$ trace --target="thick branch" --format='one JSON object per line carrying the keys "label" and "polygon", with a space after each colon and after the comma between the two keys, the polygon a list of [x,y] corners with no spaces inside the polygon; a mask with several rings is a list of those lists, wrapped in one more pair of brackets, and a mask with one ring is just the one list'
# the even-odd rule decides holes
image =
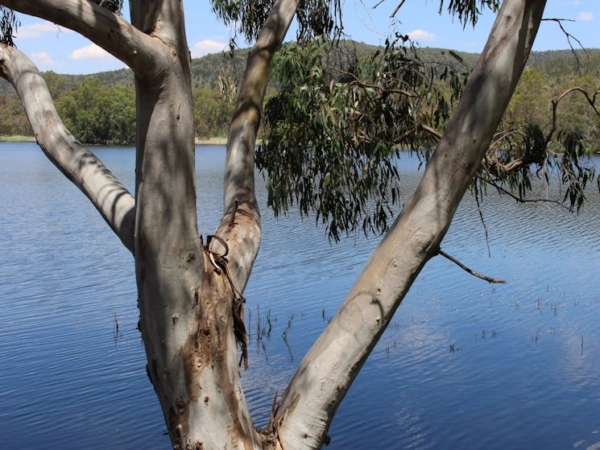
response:
{"label": "thick branch", "polygon": [[436,253],[464,194],[489,147],[494,132],[509,102],[526,62],[545,7],[545,0],[504,0],[481,56],[470,78],[460,102],[412,198],[375,251],[338,312],[301,363],[280,404],[276,418],[285,449],[317,448],[322,444],[334,413],[358,372],[385,329],[403,298],[427,261]]}
{"label": "thick branch", "polygon": [[38,143],[50,160],[87,196],[128,250],[134,252],[133,235],[135,202],[133,197],[100,160],[73,137],[65,127],[57,113],[45,82],[31,60],[16,48],[4,46],[0,46],[0,75],[12,84],[20,97]]}
{"label": "thick branch", "polygon": [[256,43],[250,52],[228,138],[224,185],[224,217],[216,233],[228,243],[232,278],[238,290],[243,291],[247,281],[260,244],[260,215],[255,196],[254,177],[254,150],[256,143],[256,137],[260,121],[264,96],[268,80],[269,71],[273,57],[282,44],[297,7],[297,0],[277,0],[260,32]]}
{"label": "thick branch", "polygon": [[0,4],[19,12],[45,19],[77,32],[89,39],[123,62],[138,74],[146,76],[164,66],[168,62],[158,59],[160,53],[154,51],[157,46],[161,46],[161,41],[141,32],[129,23],[121,16],[87,0],[0,0]]}

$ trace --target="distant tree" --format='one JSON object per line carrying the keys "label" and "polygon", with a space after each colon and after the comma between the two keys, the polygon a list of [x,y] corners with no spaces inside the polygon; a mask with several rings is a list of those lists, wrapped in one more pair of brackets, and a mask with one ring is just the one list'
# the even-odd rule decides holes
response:
{"label": "distant tree", "polygon": [[86,77],[80,84],[76,85],[58,98],[57,109],[67,128],[82,142],[92,144],[133,144],[135,140],[135,105],[134,90],[121,85],[109,87],[101,85],[100,80],[96,78]]}
{"label": "distant tree", "polygon": [[235,105],[235,100],[216,89],[204,89],[200,88],[193,90],[194,112],[194,124],[198,137],[203,138],[214,136],[226,136]]}
{"label": "distant tree", "polygon": [[60,95],[66,91],[68,82],[65,77],[53,71],[48,71],[43,74],[43,77],[48,87],[49,92],[52,97],[56,102]]}
{"label": "distant tree", "polygon": [[509,123],[535,123],[540,125],[549,122],[551,110],[549,109],[551,96],[549,81],[544,73],[534,68],[528,68],[524,72],[509,105],[505,118]]}
{"label": "distant tree", "polygon": [[0,135],[7,136],[13,136],[18,135],[23,136],[27,136],[31,135],[31,127],[26,117],[23,112],[19,97],[0,95],[0,110],[3,112],[0,115]]}
{"label": "distant tree", "polygon": [[[33,63],[11,44],[10,26],[1,28],[6,45],[0,46],[0,72],[17,90],[42,150],[91,201],[134,258],[140,313],[140,328],[148,360],[147,371],[161,405],[174,449],[316,449],[328,440],[327,431],[337,408],[426,261],[440,253],[440,245],[461,200],[487,155],[495,132],[523,71],[545,8],[545,0],[504,0],[485,47],[466,85],[453,90],[461,97],[442,135],[434,130],[425,112],[426,85],[414,79],[427,75],[404,48],[390,48],[390,85],[372,69],[360,74],[349,67],[325,88],[310,79],[323,77],[308,66],[296,66],[299,75],[289,86],[300,103],[280,125],[294,125],[304,139],[289,145],[293,135],[280,134],[279,149],[288,156],[268,171],[285,175],[271,189],[291,190],[302,206],[306,195],[315,196],[323,214],[335,209],[339,229],[352,229],[358,213],[376,220],[362,202],[345,202],[347,197],[386,195],[390,186],[364,178],[383,175],[377,164],[394,173],[384,155],[395,157],[389,146],[404,139],[394,129],[395,124],[405,132],[427,133],[440,139],[415,192],[371,256],[337,314],[306,355],[283,395],[274,402],[271,420],[265,429],[255,429],[240,383],[239,366],[247,363],[247,340],[243,319],[244,292],[261,239],[260,217],[254,191],[255,146],[269,70],[294,15],[299,19],[299,42],[308,42],[318,36],[335,35],[337,21],[332,15],[341,5],[318,0],[261,2],[213,1],[217,14],[256,42],[249,53],[229,131],[224,182],[223,220],[213,236],[198,234],[194,149],[194,114],[190,57],[185,32],[181,0],[130,0],[131,23],[122,18],[113,2],[78,0],[0,0],[1,6],[46,19],[80,33],[127,64],[136,75],[136,173],[135,199],[98,159],[71,136],[56,113],[46,85]],[[100,88],[89,81],[62,107],[72,112],[79,101],[99,109],[86,118],[90,127],[105,133],[103,121],[112,108],[96,95]],[[498,8],[497,0],[452,0],[448,8],[465,23],[475,22],[481,7]],[[341,107],[328,111],[317,103],[320,94]],[[383,134],[373,136],[378,119],[384,126]],[[398,115],[384,104],[390,94]],[[331,189],[339,191],[338,199],[328,197]],[[330,143],[335,155],[324,152]],[[368,126],[361,130],[360,114]],[[354,111],[343,109],[349,100]],[[293,179],[304,169],[304,178]],[[443,105],[441,97],[432,105]]]}

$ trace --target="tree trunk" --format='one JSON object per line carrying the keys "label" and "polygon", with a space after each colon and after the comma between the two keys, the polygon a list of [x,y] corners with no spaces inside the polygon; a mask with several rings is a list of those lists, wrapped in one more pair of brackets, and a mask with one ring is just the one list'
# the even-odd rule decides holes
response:
{"label": "tree trunk", "polygon": [[191,85],[190,59],[184,30],[182,4],[177,1],[149,2],[131,1],[132,24],[156,39],[154,52],[161,55],[151,72],[136,73],[137,119],[136,199],[137,203],[135,238],[136,270],[140,312],[140,326],[148,360],[148,373],[159,398],[174,448],[254,448],[258,446],[259,437],[253,426],[240,384],[238,360],[233,330],[232,303],[236,296],[228,279],[225,262],[205,249],[197,229],[196,209],[194,136]]}
{"label": "tree trunk", "polygon": [[544,11],[546,0],[504,0],[485,47],[469,80],[462,98],[413,196],[374,252],[336,315],[303,360],[283,397],[276,416],[276,422],[286,450],[318,448],[327,440],[327,431],[336,410],[366,359],[389,323],[394,313],[426,262],[436,255],[458,205],[482,160],[515,88],[526,62]]}

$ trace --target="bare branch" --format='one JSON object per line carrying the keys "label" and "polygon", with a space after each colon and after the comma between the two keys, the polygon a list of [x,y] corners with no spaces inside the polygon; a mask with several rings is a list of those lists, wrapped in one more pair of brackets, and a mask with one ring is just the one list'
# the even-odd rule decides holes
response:
{"label": "bare branch", "polygon": [[568,44],[574,55],[577,62],[577,67],[579,68],[581,64],[580,63],[579,58],[572,44],[571,40],[575,40],[578,45],[584,52],[589,62],[589,56],[587,52],[580,41],[573,35],[566,30],[563,25],[563,22],[576,22],[571,19],[550,18],[546,18],[542,21],[552,21],[557,23],[561,30],[565,35],[567,39]]}
{"label": "bare branch", "polygon": [[491,251],[489,241],[489,237],[487,225],[486,225],[483,213],[479,196],[479,190],[477,186],[475,184],[474,188],[475,192],[475,198],[479,215],[480,216],[480,220],[484,230],[486,244],[488,251],[488,256],[491,256]]}
{"label": "bare branch", "polygon": [[[403,5],[405,2],[405,0],[401,0],[399,4],[396,7],[390,16],[390,18],[394,18],[397,13]],[[378,6],[377,4],[376,6]]]}
{"label": "bare branch", "polygon": [[135,200],[127,190],[98,158],[73,137],[65,127],[57,113],[45,82],[36,67],[30,59],[16,48],[0,45],[0,75],[12,84],[20,97],[38,143],[46,155],[91,201],[111,228],[115,232],[127,249],[133,253],[134,249],[133,237]]}
{"label": "bare branch", "polygon": [[500,283],[498,284],[506,283],[506,280],[499,278],[495,278],[486,276],[471,269],[453,257],[441,250],[441,247],[438,251],[439,255],[444,257],[451,261],[457,265],[468,273],[476,277],[489,282],[490,283]]}
{"label": "bare branch", "polygon": [[564,208],[570,212],[573,211],[568,207],[558,200],[537,198],[535,199],[525,199],[515,195],[509,191],[505,189],[496,183],[492,180],[477,176],[477,178],[493,187],[498,190],[499,193],[505,194],[512,198],[519,203],[552,203]]}

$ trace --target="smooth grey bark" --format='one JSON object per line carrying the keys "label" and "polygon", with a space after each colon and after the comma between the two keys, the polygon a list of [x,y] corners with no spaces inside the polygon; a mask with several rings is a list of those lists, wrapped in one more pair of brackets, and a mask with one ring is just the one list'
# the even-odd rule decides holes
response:
{"label": "smooth grey bark", "polygon": [[285,450],[319,448],[326,438],[327,429],[339,404],[415,279],[427,261],[435,255],[455,213],[456,209],[482,160],[511,97],[527,60],[545,8],[546,0],[504,0],[483,51],[465,89],[464,94],[413,196],[373,253],[336,315],[302,361],[279,406],[276,418]]}
{"label": "smooth grey bark", "polygon": [[24,54],[15,48],[0,45],[0,75],[12,84],[20,98],[38,144],[46,155],[64,175],[76,185],[89,199],[126,248],[132,252],[134,248],[133,233],[135,209],[135,202],[133,197],[98,158],[78,141],[72,135],[65,127],[57,113],[45,82],[34,63]]}

